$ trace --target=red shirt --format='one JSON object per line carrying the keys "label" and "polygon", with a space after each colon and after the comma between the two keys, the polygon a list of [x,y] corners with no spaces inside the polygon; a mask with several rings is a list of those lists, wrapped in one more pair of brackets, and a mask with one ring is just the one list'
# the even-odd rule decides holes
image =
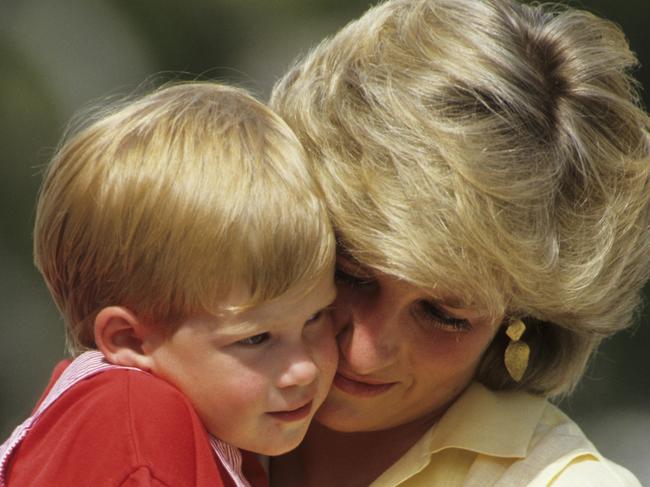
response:
{"label": "red shirt", "polygon": [[[209,441],[209,436],[191,405],[182,393],[164,381],[149,374],[128,370],[119,369],[105,371],[75,384],[47,409],[14,452],[8,465],[7,478],[9,487],[33,486],[108,486],[229,487],[233,484],[224,468],[216,459]],[[244,474],[253,487],[267,487],[268,483],[261,467],[252,454],[244,453],[243,464]],[[64,362],[56,366],[48,391],[68,364]]]}

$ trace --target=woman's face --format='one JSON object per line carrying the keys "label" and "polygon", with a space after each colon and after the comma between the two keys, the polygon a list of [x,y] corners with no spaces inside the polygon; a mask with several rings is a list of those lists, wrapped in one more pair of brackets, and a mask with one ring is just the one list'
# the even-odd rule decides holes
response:
{"label": "woman's face", "polygon": [[428,426],[460,394],[472,379],[481,357],[496,332],[497,324],[479,310],[455,307],[453,296],[429,292],[393,277],[364,267],[348,258],[339,256],[336,273],[338,296],[335,302],[334,320],[338,330],[339,364],[332,388],[326,401],[317,414],[318,421],[330,429],[349,432],[374,431],[420,422]]}

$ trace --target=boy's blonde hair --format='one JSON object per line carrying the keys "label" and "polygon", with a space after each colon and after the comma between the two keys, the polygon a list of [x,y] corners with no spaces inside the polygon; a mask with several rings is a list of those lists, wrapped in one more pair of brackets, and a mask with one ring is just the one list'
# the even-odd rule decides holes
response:
{"label": "boy's blonde hair", "polygon": [[637,62],[618,26],[582,11],[547,5],[527,6],[511,0],[391,0],[377,6],[309,53],[275,86],[271,103],[296,132],[316,163],[335,228],[346,251],[364,264],[428,289],[442,289],[461,297],[467,305],[487,309],[494,319],[524,317],[529,326],[524,339],[533,351],[528,371],[520,385],[510,379],[502,361],[508,339],[501,331],[487,350],[476,378],[494,389],[521,389],[550,396],[570,391],[582,375],[589,356],[602,338],[629,325],[650,271],[650,148],[648,116],[640,107],[635,82],[628,73]]}
{"label": "boy's blonde hair", "polygon": [[98,310],[112,304],[128,307],[147,323],[170,327],[194,313],[215,311],[216,304],[237,284],[249,286],[252,305],[275,298],[297,285],[312,286],[333,264],[334,240],[318,187],[312,179],[302,147],[291,130],[277,115],[240,89],[209,83],[189,83],[164,88],[108,113],[64,142],[47,170],[38,201],[34,240],[36,263],[66,321],[69,346],[74,353],[95,347],[93,325]]}

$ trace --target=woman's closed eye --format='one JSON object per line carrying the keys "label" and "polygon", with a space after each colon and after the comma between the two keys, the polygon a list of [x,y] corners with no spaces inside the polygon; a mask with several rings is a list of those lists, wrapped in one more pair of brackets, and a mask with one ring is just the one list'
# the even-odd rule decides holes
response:
{"label": "woman's closed eye", "polygon": [[371,286],[375,283],[371,276],[363,275],[356,275],[338,266],[336,267],[335,274],[335,280],[337,283],[346,285],[352,287],[366,287]]}
{"label": "woman's closed eye", "polygon": [[420,299],[414,305],[414,312],[419,319],[423,321],[427,325],[432,325],[436,327],[447,331],[458,332],[468,331],[472,328],[469,320],[463,318],[459,318],[451,315],[444,310],[442,306],[430,300]]}

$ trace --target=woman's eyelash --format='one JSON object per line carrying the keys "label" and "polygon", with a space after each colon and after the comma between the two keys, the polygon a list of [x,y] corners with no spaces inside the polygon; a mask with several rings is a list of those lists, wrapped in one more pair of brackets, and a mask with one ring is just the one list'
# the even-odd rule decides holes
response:
{"label": "woman's eyelash", "polygon": [[471,328],[470,322],[466,319],[462,318],[458,318],[448,315],[441,307],[434,303],[426,300],[422,300],[417,303],[420,313],[424,318],[437,323],[444,327],[459,331],[465,331]]}

